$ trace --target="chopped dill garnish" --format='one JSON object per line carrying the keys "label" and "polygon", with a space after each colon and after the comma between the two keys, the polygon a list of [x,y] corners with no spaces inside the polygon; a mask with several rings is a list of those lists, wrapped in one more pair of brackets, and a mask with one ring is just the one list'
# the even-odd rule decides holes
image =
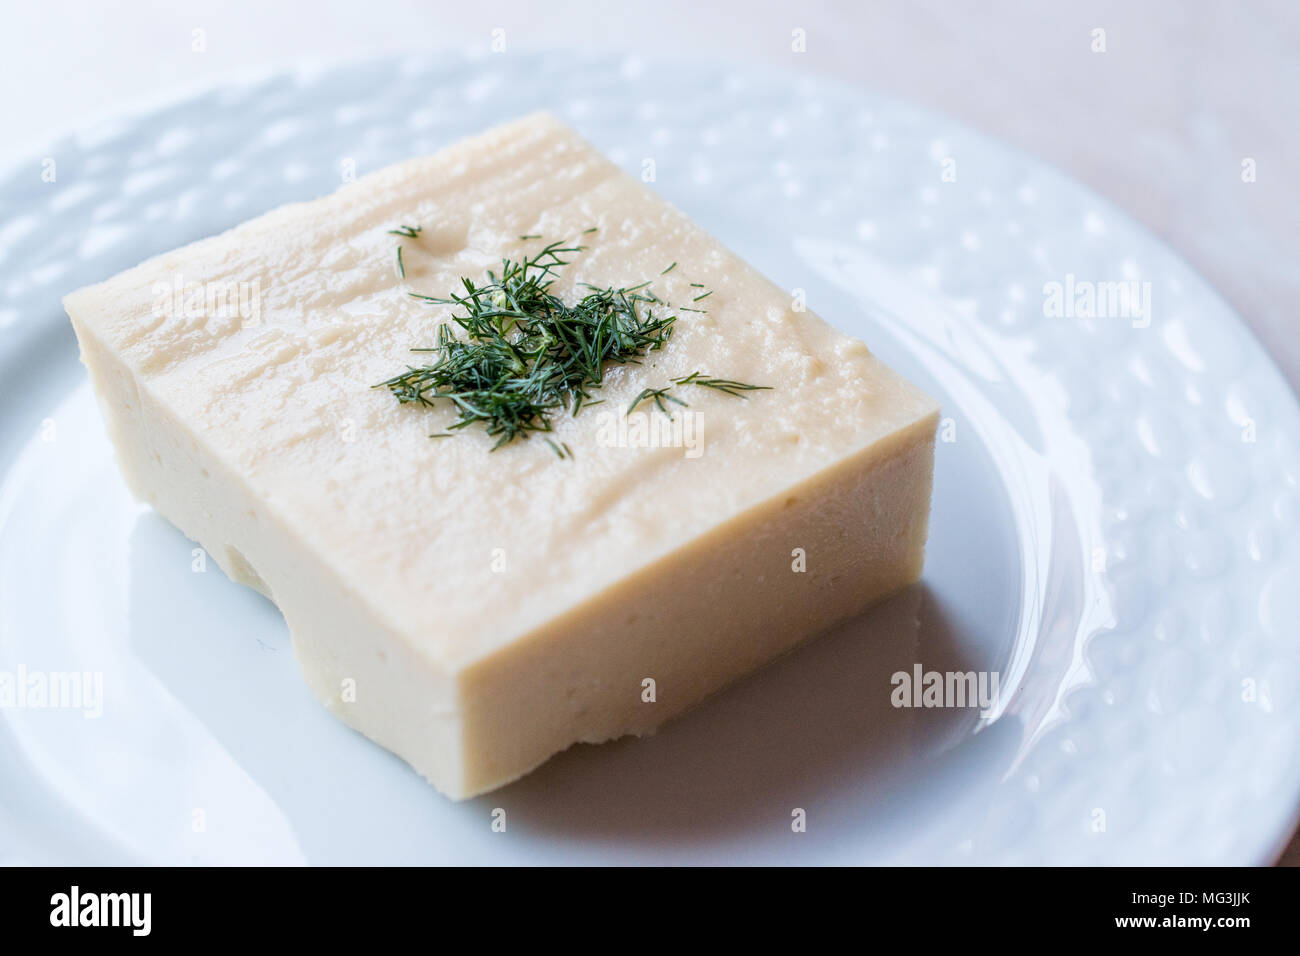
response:
{"label": "chopped dill garnish", "polygon": [[693,302],[697,302],[708,297],[713,294],[711,289],[700,295],[694,297]]}
{"label": "chopped dill garnish", "polygon": [[539,239],[543,237],[539,234],[527,234],[519,236],[520,241],[526,240],[530,240]]}
{"label": "chopped dill garnish", "polygon": [[396,229],[388,230],[388,234],[400,236],[406,238],[416,238],[422,231],[422,226],[415,226],[401,225]]}
{"label": "chopped dill garnish", "polygon": [[663,305],[644,285],[589,290],[571,305],[551,292],[556,270],[585,248],[560,240],[521,260],[503,259],[500,271],[488,271],[486,283],[462,276],[460,289],[443,298],[410,293],[425,302],[456,306],[449,322],[438,327],[436,346],[411,350],[435,354],[433,363],[414,367],[374,387],[387,387],[400,402],[432,407],[440,398],[452,404],[459,416],[451,431],[479,422],[496,441],[494,449],[533,432],[551,432],[551,416],[562,408],[576,414],[603,383],[607,365],[631,363],[649,351],[661,349],[671,336],[676,316],[655,308]]}
{"label": "chopped dill garnish", "polygon": [[583,231],[583,235],[594,233],[598,231],[598,227],[593,226]]}
{"label": "chopped dill garnish", "polygon": [[[442,298],[409,291],[409,296],[431,304],[455,306],[449,321],[438,326],[435,346],[411,348],[412,352],[436,355],[432,363],[415,367],[372,387],[389,389],[400,403],[433,407],[440,398],[450,403],[459,416],[449,430],[429,436],[443,439],[477,422],[496,440],[492,450],[533,432],[552,432],[551,417],[562,408],[575,417],[584,406],[603,403],[604,399],[592,399],[590,391],[601,386],[609,364],[637,364],[646,353],[664,348],[678,319],[649,288],[650,282],[615,288],[579,283],[587,291],[572,305],[550,292],[558,269],[587,248],[560,240],[521,260],[502,259],[500,271],[488,270],[486,283],[462,277],[461,288]],[[626,415],[647,399],[671,419],[667,401],[686,408],[688,403],[668,392],[678,385],[700,385],[744,399],[744,392],[768,388],[693,373],[662,388],[645,388],[628,407]],[[561,459],[574,457],[569,445],[542,436]],[[389,233],[414,239],[422,227],[403,226]],[[396,260],[403,280],[406,276],[402,247],[399,243]],[[677,312],[704,312],[682,307]],[[677,267],[674,261],[661,275]],[[521,240],[542,238],[526,234]]]}
{"label": "chopped dill garnish", "polygon": [[702,283],[696,283],[692,282],[694,283],[690,283],[690,286],[694,288],[706,288]]}

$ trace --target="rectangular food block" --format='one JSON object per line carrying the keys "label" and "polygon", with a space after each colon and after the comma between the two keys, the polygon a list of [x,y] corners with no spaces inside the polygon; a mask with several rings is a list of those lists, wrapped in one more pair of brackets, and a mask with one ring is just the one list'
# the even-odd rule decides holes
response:
{"label": "rectangular food block", "polygon": [[[573,744],[644,734],[740,677],[919,577],[927,529],[937,411],[935,402],[880,363],[862,342],[838,333],[551,116],[534,115],[370,175],[320,200],[282,207],[223,234],[166,254],[65,299],[126,480],[134,493],[202,545],[230,577],[262,591],[284,612],[303,675],[326,706],[353,727],[398,754],[450,798],[466,798],[509,783]],[[669,342],[636,363],[613,365],[580,414],[556,413],[551,434],[500,446],[477,425],[434,439],[457,420],[450,403],[401,404],[379,383],[428,358],[409,350],[432,345],[454,308],[410,295],[441,297],[556,238],[586,246],[555,274],[554,292],[568,302],[590,287],[632,286],[642,282],[678,316]],[[687,406],[665,403],[673,423],[648,400],[627,412],[637,394],[695,372],[768,388],[738,397],[693,384],[672,387]]]}

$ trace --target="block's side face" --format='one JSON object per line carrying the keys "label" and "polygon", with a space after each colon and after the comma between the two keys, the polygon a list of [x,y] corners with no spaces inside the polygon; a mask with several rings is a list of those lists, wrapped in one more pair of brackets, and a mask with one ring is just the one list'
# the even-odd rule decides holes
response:
{"label": "block's side face", "polygon": [[211,453],[203,442],[172,414],[74,314],[73,323],[123,472],[132,491],[199,544],[230,578],[258,589],[275,601],[286,618],[302,673],[318,698],[342,720],[415,765],[437,788],[453,798],[464,795],[460,719],[455,705],[454,683],[397,639],[388,623],[376,620],[366,604],[311,551],[280,525],[272,508],[252,494],[244,479]]}
{"label": "block's side face", "polygon": [[[469,793],[485,792],[517,778],[575,742],[599,742],[628,734],[643,734],[772,659],[920,577],[927,534],[937,412],[919,420],[875,446],[727,523],[663,560],[618,583],[587,604],[463,673],[461,683]],[[645,679],[654,679],[655,702],[644,701]]]}

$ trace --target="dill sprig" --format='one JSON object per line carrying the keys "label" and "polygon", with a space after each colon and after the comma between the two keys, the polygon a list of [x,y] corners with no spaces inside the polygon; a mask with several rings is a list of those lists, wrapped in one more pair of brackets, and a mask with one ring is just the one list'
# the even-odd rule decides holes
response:
{"label": "dill sprig", "polygon": [[417,226],[401,225],[397,229],[387,230],[388,234],[408,238],[417,238],[422,231],[422,226],[416,225]]}
{"label": "dill sprig", "polygon": [[771,390],[770,386],[753,385],[709,376],[697,371],[685,376],[671,380],[677,385],[696,385],[714,389],[734,397],[745,398],[744,392],[760,390]]}
{"label": "dill sprig", "polygon": [[647,399],[653,399],[657,408],[671,420],[672,416],[664,402],[670,401],[687,408],[688,403],[668,393],[673,387],[683,385],[696,385],[717,390],[734,397],[746,398],[745,391],[768,390],[772,387],[754,385],[708,376],[698,371],[682,377],[671,379],[672,384],[661,388],[646,388],[636,397],[627,410],[628,415],[640,404]]}
{"label": "dill sprig", "polygon": [[[408,370],[374,387],[387,387],[400,402],[432,407],[439,399],[451,403],[459,417],[450,429],[461,429],[480,422],[496,441],[494,449],[533,432],[551,432],[551,415],[563,408],[576,415],[603,381],[607,364],[625,364],[666,345],[677,317],[667,313],[646,282],[632,287],[590,288],[574,305],[567,304],[551,291],[557,270],[586,248],[560,240],[521,260],[503,259],[500,272],[489,271],[483,284],[462,276],[460,289],[444,299],[410,292],[413,297],[432,303],[457,306],[450,322],[439,326],[436,346],[411,350],[435,354],[434,362]],[[452,324],[463,332],[463,338],[453,333]]]}
{"label": "dill sprig", "polygon": [[665,404],[665,400],[673,402],[684,407],[688,407],[686,402],[669,394],[670,386],[657,389],[647,387],[632,401],[627,410],[627,414],[631,413],[640,403],[648,399],[652,399],[658,409],[671,420],[672,416]]}
{"label": "dill sprig", "polygon": [[558,443],[548,437],[543,438],[561,460],[568,459],[572,459],[574,456],[572,451],[568,444],[563,442]]}

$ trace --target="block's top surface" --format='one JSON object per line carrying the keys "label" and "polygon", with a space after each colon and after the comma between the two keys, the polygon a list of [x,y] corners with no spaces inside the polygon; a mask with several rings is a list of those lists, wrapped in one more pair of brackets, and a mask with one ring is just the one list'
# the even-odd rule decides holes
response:
{"label": "block's top surface", "polygon": [[[883,366],[862,343],[833,331],[640,183],[625,175],[562,123],[540,114],[500,127],[429,157],[400,163],[316,201],[283,207],[219,236],[187,246],[67,297],[67,308],[82,328],[120,356],[140,384],[244,480],[260,501],[429,657],[450,667],[470,663],[742,512],[936,412],[934,401]],[[593,406],[576,417],[556,413],[553,438],[571,447],[573,459],[562,460],[537,436],[489,452],[492,442],[477,425],[440,440],[429,439],[455,421],[451,409],[399,405],[387,390],[370,387],[421,361],[409,348],[434,345],[437,327],[453,309],[411,298],[409,291],[445,297],[465,275],[479,280],[505,256],[518,259],[539,246],[531,236],[578,239],[589,248],[558,273],[555,291],[567,300],[580,283],[620,287],[645,281],[677,311],[707,288],[706,313],[680,312],[670,343],[638,364],[612,368]],[[608,447],[611,423],[641,390],[696,371],[773,388],[741,400],[701,388],[679,391],[702,428],[702,455],[687,458],[681,447]],[[165,307],[177,284],[243,295],[256,309]],[[416,240],[387,234],[402,223],[423,227]],[[398,277],[394,255],[401,243],[407,279]]]}

